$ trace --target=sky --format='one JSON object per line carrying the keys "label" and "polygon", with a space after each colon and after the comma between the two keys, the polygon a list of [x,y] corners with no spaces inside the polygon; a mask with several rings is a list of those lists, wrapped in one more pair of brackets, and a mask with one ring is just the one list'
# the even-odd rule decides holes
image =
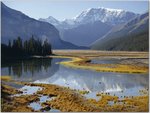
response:
{"label": "sky", "polygon": [[79,14],[84,10],[88,9],[89,8],[96,8],[101,7],[117,9],[122,9],[128,11],[130,11],[141,14],[147,11],[148,11],[148,0],[146,1],[125,1],[120,0],[114,1],[109,0],[105,1],[95,0],[2,0],[3,3],[9,7],[17,10],[20,11],[29,16],[36,19],[42,18],[46,18],[50,16],[52,16],[57,19],[61,21],[65,19],[69,19],[74,17]]}

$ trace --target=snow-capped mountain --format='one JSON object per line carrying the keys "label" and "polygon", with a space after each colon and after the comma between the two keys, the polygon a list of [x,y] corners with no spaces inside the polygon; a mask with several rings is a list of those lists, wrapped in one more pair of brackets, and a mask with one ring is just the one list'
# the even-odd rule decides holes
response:
{"label": "snow-capped mountain", "polygon": [[134,18],[127,22],[127,23],[120,26],[116,26],[111,29],[107,34],[102,37],[101,37],[93,43],[91,47],[92,49],[105,50],[123,50],[130,51],[128,50],[139,51],[148,51],[149,46],[148,42],[149,38],[149,12],[147,12]]}
{"label": "snow-capped mountain", "polygon": [[59,25],[60,23],[58,20],[51,16],[47,17],[49,18],[44,19],[40,18],[39,21],[42,21],[50,23],[54,25],[55,26]]}
{"label": "snow-capped mountain", "polygon": [[125,23],[134,17],[138,15],[139,14],[136,14],[132,12],[127,11],[119,9],[113,9],[101,7],[99,8],[91,8],[84,11],[82,13],[72,19],[77,23],[89,23],[93,22],[92,23],[96,21],[99,21],[113,25],[115,25]]}
{"label": "snow-capped mountain", "polygon": [[59,21],[50,16],[51,17],[49,17],[45,19],[38,19],[41,21],[45,21],[50,23],[54,25],[58,28],[68,29],[69,28],[77,27],[79,25],[84,24],[93,23],[97,21],[102,21],[100,22],[106,23],[110,25],[116,25],[125,23],[131,19],[137,16],[139,14],[136,14],[132,12],[127,11],[119,9],[113,9],[101,7],[99,8],[90,8],[84,11],[83,11],[78,15],[71,19],[66,19],[63,21]]}
{"label": "snow-capped mountain", "polygon": [[[130,20],[140,15],[132,12],[127,11],[120,9],[113,9],[101,7],[98,8],[90,8],[81,12],[81,13],[73,18],[69,19],[66,19],[62,21],[59,21],[55,19],[52,17],[50,17],[46,19],[40,19],[41,21],[45,21],[50,23],[54,25],[59,31],[61,38],[61,39],[72,43],[76,45],[89,47],[90,45],[101,37],[107,34],[111,29],[114,26],[122,25],[126,23]],[[82,38],[82,42],[81,40]]]}

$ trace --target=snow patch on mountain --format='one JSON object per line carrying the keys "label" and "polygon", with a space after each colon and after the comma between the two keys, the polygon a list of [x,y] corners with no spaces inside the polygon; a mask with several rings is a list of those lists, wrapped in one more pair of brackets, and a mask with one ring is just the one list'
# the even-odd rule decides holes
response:
{"label": "snow patch on mountain", "polygon": [[92,22],[99,21],[113,25],[121,24],[126,22],[130,19],[136,16],[137,16],[137,14],[127,11],[120,9],[113,9],[101,7],[97,8],[91,8],[81,12],[80,14],[73,18],[74,21],[78,23],[82,23],[83,24]]}

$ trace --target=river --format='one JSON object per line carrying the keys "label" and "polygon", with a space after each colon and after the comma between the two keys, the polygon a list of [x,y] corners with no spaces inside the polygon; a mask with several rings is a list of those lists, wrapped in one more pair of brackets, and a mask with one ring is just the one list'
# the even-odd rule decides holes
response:
{"label": "river", "polygon": [[57,63],[69,59],[57,58],[48,58],[46,59],[33,59],[14,62],[3,64],[1,70],[1,75],[3,76],[8,75],[12,77],[13,79],[21,81],[25,81],[38,83],[55,84],[62,86],[70,87],[72,89],[86,90],[90,92],[91,93],[84,95],[88,98],[93,98],[97,99],[96,94],[96,93],[101,92],[108,92],[117,95],[121,97],[125,95],[127,96],[131,96],[140,95],[139,92],[140,89],[147,88],[149,83],[148,74],[130,74],[103,72],[98,72],[89,70],[75,69],[63,66]]}

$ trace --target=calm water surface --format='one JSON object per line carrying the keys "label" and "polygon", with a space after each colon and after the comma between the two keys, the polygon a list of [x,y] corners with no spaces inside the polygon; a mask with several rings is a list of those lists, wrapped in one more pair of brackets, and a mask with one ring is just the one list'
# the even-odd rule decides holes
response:
{"label": "calm water surface", "polygon": [[[123,94],[124,95],[139,95],[138,91],[139,89],[148,88],[149,79],[148,78],[148,73],[147,75],[139,74],[129,74],[115,73],[111,73],[97,72],[89,70],[85,70],[69,68],[58,64],[58,62],[60,62],[67,59],[54,58],[52,59],[33,59],[22,61],[2,65],[2,68],[1,73],[3,76],[8,75],[13,77],[13,79],[17,80],[26,81],[30,81],[38,83],[57,84],[57,85],[66,86],[74,89],[87,90],[91,92],[85,97],[90,98],[97,98],[93,95],[98,92],[107,92],[114,93],[119,95]],[[105,62],[108,63],[108,62],[109,61]]]}

